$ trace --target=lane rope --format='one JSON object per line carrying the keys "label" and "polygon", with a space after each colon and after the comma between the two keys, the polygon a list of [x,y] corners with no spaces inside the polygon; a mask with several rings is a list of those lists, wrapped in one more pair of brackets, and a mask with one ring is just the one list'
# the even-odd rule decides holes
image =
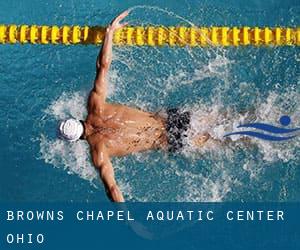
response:
{"label": "lane rope", "polygon": [[[138,26],[134,27],[126,27],[115,32],[114,37],[114,44],[118,45],[139,46],[183,46],[197,47],[214,46],[245,46],[249,45],[256,46],[300,46],[300,27],[188,27],[180,26],[176,27],[172,26],[150,26],[146,27]],[[0,25],[0,44],[15,44],[17,43],[24,44],[28,43],[33,44],[62,44],[66,45],[89,44],[102,44],[104,37],[106,28],[98,26],[60,26],[13,25]]]}

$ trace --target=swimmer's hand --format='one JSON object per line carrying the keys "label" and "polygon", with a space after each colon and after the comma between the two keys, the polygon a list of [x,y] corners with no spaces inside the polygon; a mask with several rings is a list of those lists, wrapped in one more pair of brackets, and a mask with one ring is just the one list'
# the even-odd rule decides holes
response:
{"label": "swimmer's hand", "polygon": [[125,11],[115,18],[107,28],[107,32],[115,32],[115,31],[124,27],[129,24],[127,23],[129,22],[121,23],[120,23],[127,15],[128,17],[129,11],[127,10]]}

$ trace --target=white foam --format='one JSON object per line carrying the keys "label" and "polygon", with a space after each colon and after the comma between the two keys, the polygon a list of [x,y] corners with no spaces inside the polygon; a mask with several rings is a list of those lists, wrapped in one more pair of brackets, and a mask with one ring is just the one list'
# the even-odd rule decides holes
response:
{"label": "white foam", "polygon": [[[40,158],[44,160],[47,163],[59,168],[62,168],[70,174],[76,174],[82,178],[91,182],[98,176],[94,168],[91,164],[89,155],[89,151],[87,143],[83,141],[78,141],[74,143],[66,142],[57,138],[52,139],[41,133],[40,142]],[[76,92],[74,93],[63,93],[57,100],[53,101],[49,107],[45,110],[45,114],[48,116],[49,120],[54,119],[56,124],[59,120],[69,118],[70,116],[79,119],[84,119],[86,115],[86,99],[87,95]],[[55,127],[51,129],[55,131]]]}
{"label": "white foam", "polygon": [[52,165],[56,167],[62,168],[67,171],[68,174],[76,174],[82,178],[89,181],[93,183],[94,179],[96,179],[98,175],[94,168],[91,164],[90,161],[88,145],[84,141],[79,141],[75,143],[69,143],[58,139],[52,140],[48,139],[45,135],[41,135],[40,142],[40,150],[41,158],[47,163]]}
{"label": "white foam", "polygon": [[66,119],[70,117],[73,117],[79,119],[84,119],[87,114],[86,107],[85,109],[86,103],[87,93],[81,93],[77,92],[73,93],[66,93],[64,92],[56,101],[52,102],[50,106],[45,110],[45,113],[59,120]]}

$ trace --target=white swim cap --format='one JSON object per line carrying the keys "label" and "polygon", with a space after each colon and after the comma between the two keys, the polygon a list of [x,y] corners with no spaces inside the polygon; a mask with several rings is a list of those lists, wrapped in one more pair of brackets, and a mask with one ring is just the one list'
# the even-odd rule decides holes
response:
{"label": "white swim cap", "polygon": [[65,140],[73,142],[78,140],[80,138],[84,131],[84,129],[83,125],[79,120],[71,118],[60,122],[59,127],[59,137]]}

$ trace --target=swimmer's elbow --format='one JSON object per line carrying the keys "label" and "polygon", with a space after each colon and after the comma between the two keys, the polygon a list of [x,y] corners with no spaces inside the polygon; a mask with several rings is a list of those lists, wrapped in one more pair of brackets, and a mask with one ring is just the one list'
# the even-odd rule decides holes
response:
{"label": "swimmer's elbow", "polygon": [[104,173],[106,168],[107,169],[106,163],[105,165],[103,159],[102,159],[97,155],[99,154],[93,154],[92,159],[94,166],[94,167],[100,171],[101,176],[103,175],[103,171]]}
{"label": "swimmer's elbow", "polygon": [[110,59],[106,57],[103,58],[99,60],[100,59],[97,59],[96,64],[96,69],[98,73],[101,70],[107,70],[107,72],[111,64],[111,59]]}
{"label": "swimmer's elbow", "polygon": [[107,57],[102,58],[102,59],[99,65],[100,67],[99,66],[98,70],[102,69],[100,70],[108,70],[111,64],[111,60],[112,62],[111,58],[110,58],[106,56]]}

